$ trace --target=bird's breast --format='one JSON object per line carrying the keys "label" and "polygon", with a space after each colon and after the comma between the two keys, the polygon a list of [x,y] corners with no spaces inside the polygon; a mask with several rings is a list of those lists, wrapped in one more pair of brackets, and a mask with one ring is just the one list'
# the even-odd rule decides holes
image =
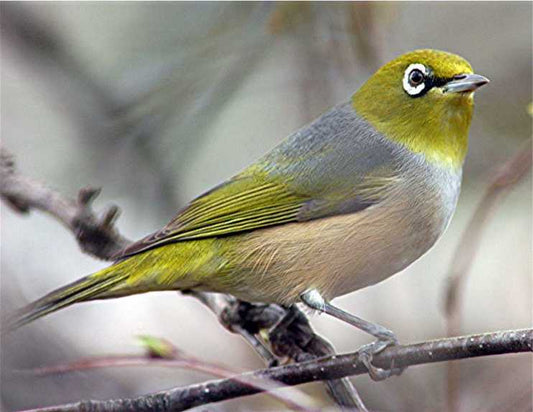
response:
{"label": "bird's breast", "polygon": [[316,288],[328,299],[377,283],[402,270],[430,249],[447,227],[456,205],[460,184],[460,174],[440,169],[421,163],[420,167],[411,169],[387,199],[362,211],[304,222],[288,224],[251,232],[239,238],[239,248],[231,248],[231,269],[234,274],[229,282],[220,287],[221,291],[231,293],[245,300],[273,302],[287,304],[298,301],[300,294],[311,288]]}

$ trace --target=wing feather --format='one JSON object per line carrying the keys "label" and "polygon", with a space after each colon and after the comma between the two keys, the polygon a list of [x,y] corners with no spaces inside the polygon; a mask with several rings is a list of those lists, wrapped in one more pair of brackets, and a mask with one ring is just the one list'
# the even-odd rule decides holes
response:
{"label": "wing feather", "polygon": [[228,235],[270,226],[297,221],[300,208],[311,198],[306,195],[294,193],[284,183],[267,182],[262,178],[246,176],[234,178],[210,191],[196,199],[161,230],[134,243],[124,250],[120,258],[132,255],[154,247],[173,242]]}

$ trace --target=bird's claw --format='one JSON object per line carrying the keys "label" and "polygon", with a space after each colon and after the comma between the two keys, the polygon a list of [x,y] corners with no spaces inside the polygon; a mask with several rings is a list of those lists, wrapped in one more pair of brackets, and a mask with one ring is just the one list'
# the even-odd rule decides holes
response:
{"label": "bird's claw", "polygon": [[391,339],[383,340],[379,340],[363,346],[358,350],[359,358],[367,369],[370,376],[374,381],[382,381],[394,375],[398,376],[403,372],[405,368],[397,368],[393,367],[390,369],[385,369],[377,367],[372,364],[373,356],[381,352],[387,347],[397,345],[398,342],[395,336],[391,336]]}

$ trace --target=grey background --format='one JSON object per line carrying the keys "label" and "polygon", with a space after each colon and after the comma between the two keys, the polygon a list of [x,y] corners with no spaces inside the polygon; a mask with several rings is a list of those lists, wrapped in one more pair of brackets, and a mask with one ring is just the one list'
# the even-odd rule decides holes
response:
{"label": "grey background", "polygon": [[[118,204],[123,212],[117,226],[128,238],[138,238],[161,227],[188,201],[243,168],[290,133],[351,94],[379,65],[408,50],[427,47],[449,50],[467,58],[477,72],[490,78],[492,83],[477,94],[462,195],[450,229],[428,254],[402,273],[378,285],[337,299],[338,306],[393,329],[403,343],[444,337],[443,293],[453,252],[496,167],[514,153],[531,134],[531,119],[526,108],[532,99],[532,3],[283,3],[1,3],[1,143],[16,154],[19,171],[43,180],[69,196],[87,184],[104,188],[94,207]],[[2,340],[1,409],[12,410],[93,398],[130,397],[210,378],[190,371],[148,368],[98,370],[38,378],[21,370],[110,353],[141,353],[134,336],[146,333],[167,338],[181,349],[203,359],[250,370],[263,365],[241,339],[228,333],[200,303],[170,291],[78,305],[38,321]],[[485,232],[465,289],[462,333],[471,333],[531,326],[532,305],[532,258],[531,177],[518,184],[500,205]],[[50,217],[37,213],[22,217],[1,205],[1,295],[4,314],[57,287],[106,265],[80,252],[72,235]],[[461,361],[461,411],[531,410],[531,356],[519,355]],[[446,410],[445,364],[410,368],[401,377],[375,384],[367,376],[353,379],[370,409],[400,411]],[[340,352],[352,351],[371,338],[325,316],[311,318],[318,331],[329,338]],[[209,406],[209,410],[274,410],[282,406],[262,395]],[[322,405],[331,405],[320,384],[302,386]]]}

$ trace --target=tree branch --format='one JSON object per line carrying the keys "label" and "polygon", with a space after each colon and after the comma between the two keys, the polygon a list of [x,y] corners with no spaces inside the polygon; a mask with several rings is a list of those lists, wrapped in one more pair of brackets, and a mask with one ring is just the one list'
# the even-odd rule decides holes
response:
{"label": "tree branch", "polygon": [[40,182],[18,174],[15,169],[13,156],[1,146],[0,151],[0,196],[16,211],[20,213],[28,213],[32,209],[37,209],[45,212],[53,216],[74,233],[79,245],[84,252],[103,260],[109,260],[131,242],[118,234],[114,227],[114,223],[119,216],[119,207],[111,206],[100,218],[95,215],[91,208],[91,204],[101,190],[89,187],[80,190],[77,199],[67,198]]}
{"label": "tree branch", "polygon": [[[133,399],[123,399],[103,401],[85,401],[64,405],[30,410],[34,412],[49,412],[92,411],[105,412],[125,410],[134,410],[138,412],[158,410],[165,411],[182,411],[193,407],[259,393],[262,389],[243,384],[242,381],[253,382],[255,378],[278,382],[282,385],[296,385],[326,379],[335,379],[367,373],[365,366],[361,363],[357,352],[251,372],[240,375],[238,379],[224,379],[211,381],[143,396]],[[502,354],[529,352],[533,351],[533,329],[524,329],[496,332],[437,340],[414,344],[389,347],[374,357],[374,363],[381,368],[401,367],[469,358]]]}

